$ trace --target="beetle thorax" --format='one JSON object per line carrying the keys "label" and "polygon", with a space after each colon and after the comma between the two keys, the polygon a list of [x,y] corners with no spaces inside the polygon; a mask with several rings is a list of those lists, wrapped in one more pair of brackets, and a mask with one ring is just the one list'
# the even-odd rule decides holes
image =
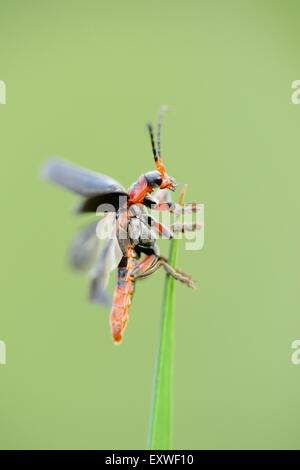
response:
{"label": "beetle thorax", "polygon": [[148,222],[148,214],[146,208],[141,204],[133,204],[128,210],[128,235],[129,243],[133,246],[154,246],[156,238]]}

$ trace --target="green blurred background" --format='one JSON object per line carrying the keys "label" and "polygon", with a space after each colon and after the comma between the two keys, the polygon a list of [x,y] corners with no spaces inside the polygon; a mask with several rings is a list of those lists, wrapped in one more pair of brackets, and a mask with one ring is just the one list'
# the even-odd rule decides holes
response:
{"label": "green blurred background", "polygon": [[[155,119],[161,103],[171,105],[163,127],[163,146],[168,172],[189,185],[189,199],[205,203],[205,247],[197,253],[181,250],[179,264],[198,281],[199,290],[195,293],[178,284],[176,291],[176,310],[174,447],[190,449],[275,448],[300,448],[300,368],[291,363],[291,341],[300,338],[299,257],[299,147],[300,107],[291,104],[291,82],[299,77],[299,1],[143,1],[0,1],[0,78],[7,84],[7,105],[0,105],[1,207],[1,254],[0,339],[7,343],[7,365],[0,367],[0,448],[106,448],[110,449],[145,448],[153,369],[158,340],[164,273],[160,273],[138,285],[124,341],[120,347],[113,346],[108,326],[108,311],[86,303],[87,284],[85,278],[68,270],[65,253],[70,239],[85,220],[71,213],[76,198],[37,179],[38,170],[44,159],[54,154],[110,175],[128,186],[143,172],[154,168],[144,123]],[[167,253],[168,241],[162,242],[162,252]]]}

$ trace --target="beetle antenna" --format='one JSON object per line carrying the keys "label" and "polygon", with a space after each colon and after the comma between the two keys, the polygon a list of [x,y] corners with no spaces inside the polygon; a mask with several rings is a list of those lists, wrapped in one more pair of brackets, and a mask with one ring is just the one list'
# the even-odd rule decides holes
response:
{"label": "beetle antenna", "polygon": [[159,113],[158,117],[157,126],[157,150],[158,158],[161,159],[161,129],[163,117],[164,113],[167,111],[168,107],[166,106],[162,106]]}
{"label": "beetle antenna", "polygon": [[152,150],[155,162],[159,159],[158,158],[155,143],[153,128],[150,122],[149,124],[148,122],[147,126],[149,133],[151,142]]}

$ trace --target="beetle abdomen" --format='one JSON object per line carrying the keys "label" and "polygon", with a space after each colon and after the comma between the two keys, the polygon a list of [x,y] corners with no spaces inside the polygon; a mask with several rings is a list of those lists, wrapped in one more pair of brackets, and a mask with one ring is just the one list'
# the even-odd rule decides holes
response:
{"label": "beetle abdomen", "polygon": [[110,325],[113,338],[116,343],[121,342],[123,333],[127,325],[128,319],[128,312],[131,302],[134,291],[135,284],[133,280],[129,277],[127,268],[118,268],[118,281],[113,295],[112,308],[110,315]]}

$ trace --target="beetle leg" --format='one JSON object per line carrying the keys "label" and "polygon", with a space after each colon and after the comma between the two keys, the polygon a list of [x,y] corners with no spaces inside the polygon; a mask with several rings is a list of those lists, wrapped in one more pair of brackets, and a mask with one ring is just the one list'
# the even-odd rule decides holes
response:
{"label": "beetle leg", "polygon": [[173,231],[171,230],[163,224],[158,221],[153,217],[152,216],[148,216],[148,219],[149,223],[159,235],[162,235],[168,239],[172,239],[174,236]]}
{"label": "beetle leg", "polygon": [[136,263],[136,265],[130,273],[130,275],[135,281],[143,279],[154,273],[161,267],[171,276],[175,279],[183,283],[193,289],[197,289],[194,282],[189,275],[181,271],[170,266],[166,258],[159,256],[149,255],[142,260]]}
{"label": "beetle leg", "polygon": [[169,202],[160,202],[156,204],[153,204],[150,206],[152,210],[163,211],[168,211],[172,213],[180,215],[180,214],[185,213],[185,214],[196,213],[200,212],[201,208],[201,205],[195,202],[187,203],[183,206],[177,203]]}
{"label": "beetle leg", "polygon": [[160,266],[159,261],[159,257],[155,255],[148,255],[136,263],[134,267],[129,274],[134,280],[141,279],[148,276],[149,275],[156,271]]}
{"label": "beetle leg", "polygon": [[201,229],[201,224],[197,223],[175,223],[170,226],[171,230],[175,233],[181,232],[182,233],[188,232],[197,231]]}
{"label": "beetle leg", "polygon": [[185,273],[178,269],[173,268],[168,262],[166,258],[162,257],[160,257],[160,264],[164,269],[167,273],[175,279],[181,282],[196,291],[196,287],[195,283],[189,275]]}

